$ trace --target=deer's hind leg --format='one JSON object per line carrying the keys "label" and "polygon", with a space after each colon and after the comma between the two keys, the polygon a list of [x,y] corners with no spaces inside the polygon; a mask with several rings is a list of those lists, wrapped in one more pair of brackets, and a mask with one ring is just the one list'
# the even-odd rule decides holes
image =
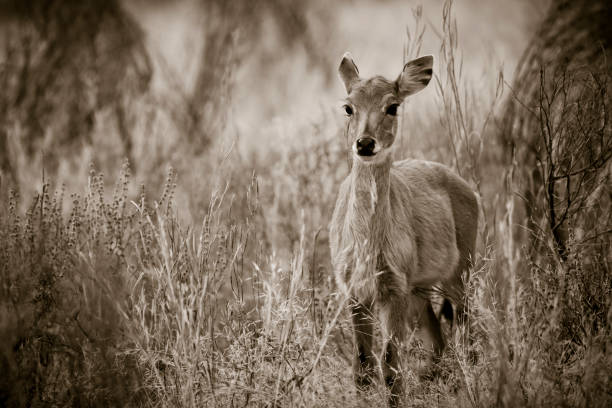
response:
{"label": "deer's hind leg", "polygon": [[442,333],[440,322],[433,309],[431,302],[427,299],[420,299],[422,302],[422,310],[419,319],[419,325],[421,330],[425,331],[430,341],[433,353],[433,358],[434,362],[438,362],[441,357],[446,345]]}
{"label": "deer's hind leg", "polygon": [[440,361],[444,350],[446,346],[442,332],[439,318],[434,311],[430,300],[426,299],[421,299],[423,308],[419,318],[419,324],[421,331],[426,334],[430,344],[433,353],[432,356],[431,366],[427,367],[420,375],[421,379],[430,380],[436,377],[440,374],[438,364]]}
{"label": "deer's hind leg", "polygon": [[424,367],[419,376],[423,380],[428,380],[438,375],[438,364],[441,358],[446,345],[442,332],[440,321],[433,308],[430,299],[417,295],[412,295],[410,299],[410,307],[411,325],[418,330],[419,337],[423,342],[424,348],[433,353],[431,363]]}
{"label": "deer's hind leg", "polygon": [[373,333],[373,327],[372,302],[367,302],[363,303],[353,297],[351,304],[351,308],[354,333],[355,356],[353,372],[356,386],[362,391],[370,385],[375,374],[376,359],[372,351]]}

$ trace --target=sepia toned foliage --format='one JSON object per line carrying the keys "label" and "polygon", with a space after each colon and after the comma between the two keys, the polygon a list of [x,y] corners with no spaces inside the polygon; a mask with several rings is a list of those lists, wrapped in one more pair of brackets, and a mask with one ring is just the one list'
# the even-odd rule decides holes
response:
{"label": "sepia toned foliage", "polygon": [[64,191],[51,192],[50,185],[45,183],[40,194],[36,196],[23,217],[15,214],[20,198],[13,194],[7,202],[8,216],[1,219],[0,256],[2,287],[2,348],[1,367],[3,376],[0,399],[3,406],[81,405],[121,404],[140,399],[137,391],[142,383],[142,374],[131,356],[116,354],[122,347],[121,333],[127,330],[122,317],[126,307],[128,275],[121,271],[128,268],[126,254],[131,232],[139,222],[134,213],[126,213],[125,191],[129,174],[128,168],[124,167],[124,174],[117,184],[112,204],[103,200],[103,179],[92,170],[89,181],[90,188],[85,197],[71,196],[72,206],[68,217],[64,212]]}
{"label": "sepia toned foliage", "polygon": [[534,228],[544,216],[549,224],[543,228],[552,234],[559,256],[565,259],[574,234],[587,241],[608,235],[612,226],[609,220],[599,220],[598,225],[589,224],[595,213],[603,214],[608,212],[609,192],[602,191],[610,181],[610,160],[612,156],[612,129],[610,108],[612,85],[610,61],[610,48],[612,44],[612,31],[609,22],[612,17],[612,7],[608,1],[567,1],[560,0],[552,2],[547,16],[521,59],[511,91],[512,95],[506,109],[502,136],[506,144],[506,157],[516,161],[522,169],[517,176],[522,180],[527,215]]}
{"label": "sepia toned foliage", "polygon": [[[558,306],[563,310],[558,335],[560,341],[571,343],[559,352],[568,359],[580,345],[580,332],[609,333],[609,316],[612,283],[610,273],[612,249],[612,126],[612,72],[610,64],[612,33],[609,22],[612,17],[612,6],[607,1],[553,1],[545,20],[523,56],[511,90],[512,94],[504,115],[502,136],[506,143],[506,157],[517,164],[516,178],[526,211],[525,218],[517,220],[526,228],[531,246],[532,273],[547,282],[547,291],[553,287],[564,293]],[[534,288],[545,299],[550,296],[541,293],[542,288]]]}
{"label": "sepia toned foliage", "polygon": [[[384,406],[390,395],[382,380],[364,393],[353,386],[350,302],[333,281],[327,230],[339,186],[352,168],[342,112],[328,99],[320,106],[305,106],[301,93],[326,91],[328,96],[342,98],[342,84],[335,81],[336,60],[345,50],[376,55],[383,34],[366,30],[378,17],[400,19],[399,2],[329,2],[184,0],[180,2],[127,0],[0,2],[0,371],[0,406],[161,406],[361,407]],[[509,16],[482,23],[479,9],[493,9],[499,18],[510,2],[489,3],[469,0],[433,7],[416,8],[408,24],[404,59],[434,53],[433,90],[423,92],[423,103],[407,104],[399,110],[397,159],[412,157],[438,161],[456,170],[477,192],[481,208],[476,253],[464,281],[469,312],[465,326],[453,327],[443,318],[441,330],[448,347],[439,360],[437,377],[418,378],[431,352],[413,331],[398,348],[398,372],[404,379],[404,406],[513,407],[559,406],[602,407],[612,406],[610,229],[609,6],[602,1],[554,1],[541,24],[529,17],[539,29],[525,52],[512,83],[506,83],[495,64],[483,54],[467,51],[467,37],[481,45],[502,39],[462,30],[520,24]],[[180,44],[194,66],[188,74],[167,61],[181,52],[160,55],[144,17],[153,9],[165,20],[174,4],[194,15],[192,44]],[[400,46],[397,55],[382,64],[402,68]],[[288,106],[295,114],[283,117],[279,112]],[[436,314],[443,305],[431,298]],[[374,321],[374,334],[379,336],[380,321]],[[248,114],[258,120],[239,123]]]}

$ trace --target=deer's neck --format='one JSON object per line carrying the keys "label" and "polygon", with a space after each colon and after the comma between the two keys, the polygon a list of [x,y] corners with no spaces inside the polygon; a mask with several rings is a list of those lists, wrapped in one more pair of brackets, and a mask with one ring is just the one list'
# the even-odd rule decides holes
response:
{"label": "deer's neck", "polygon": [[350,205],[352,214],[350,222],[355,240],[367,241],[372,245],[378,245],[383,239],[385,225],[390,220],[390,207],[389,203],[391,159],[390,158],[380,163],[372,164],[365,164],[358,160],[354,161],[351,173]]}

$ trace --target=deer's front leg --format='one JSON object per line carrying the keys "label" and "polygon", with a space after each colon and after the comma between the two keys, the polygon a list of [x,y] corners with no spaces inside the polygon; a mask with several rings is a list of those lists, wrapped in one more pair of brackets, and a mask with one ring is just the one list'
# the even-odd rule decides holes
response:
{"label": "deer's front leg", "polygon": [[383,325],[385,341],[383,348],[382,365],[384,380],[391,393],[389,404],[392,408],[398,406],[403,392],[403,383],[401,373],[399,354],[400,344],[404,340],[406,327],[404,306],[402,302],[387,301],[381,308],[381,320]]}
{"label": "deer's front leg", "polygon": [[361,391],[370,385],[375,374],[375,358],[372,352],[373,332],[373,316],[371,311],[372,303],[368,302],[363,303],[353,297],[351,304],[351,310],[352,316],[354,337],[355,357],[353,371],[356,385]]}

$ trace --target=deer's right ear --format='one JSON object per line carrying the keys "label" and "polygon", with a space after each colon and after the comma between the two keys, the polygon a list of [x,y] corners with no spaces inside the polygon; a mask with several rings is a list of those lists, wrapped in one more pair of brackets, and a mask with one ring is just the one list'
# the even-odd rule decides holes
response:
{"label": "deer's right ear", "polygon": [[345,87],[347,93],[350,93],[353,85],[359,78],[359,72],[357,67],[353,61],[352,57],[350,53],[346,52],[343,56],[342,60],[339,67],[339,75]]}

